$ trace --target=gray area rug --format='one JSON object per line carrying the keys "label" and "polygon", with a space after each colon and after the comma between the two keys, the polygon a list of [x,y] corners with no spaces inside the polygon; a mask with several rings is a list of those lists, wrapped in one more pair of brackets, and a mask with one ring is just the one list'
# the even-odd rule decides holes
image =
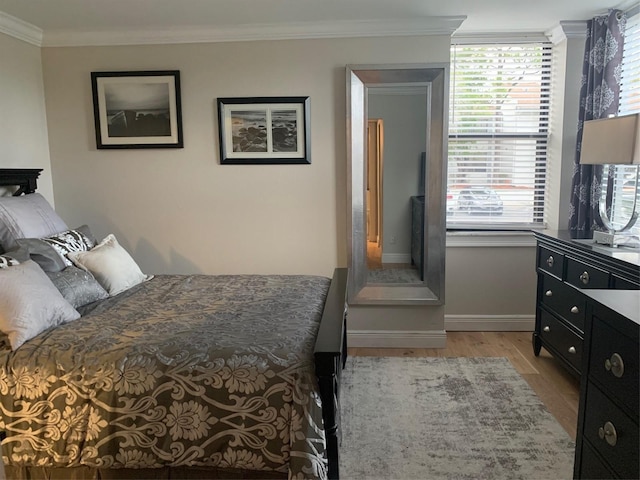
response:
{"label": "gray area rug", "polygon": [[393,268],[371,269],[368,270],[368,283],[380,284],[391,283],[401,283],[405,284],[422,283],[420,279],[419,273],[416,268],[408,267],[406,268]]}
{"label": "gray area rug", "polygon": [[572,479],[575,444],[506,358],[449,358],[349,357],[343,376],[343,386],[341,392],[343,432],[340,476],[344,479],[510,479]]}

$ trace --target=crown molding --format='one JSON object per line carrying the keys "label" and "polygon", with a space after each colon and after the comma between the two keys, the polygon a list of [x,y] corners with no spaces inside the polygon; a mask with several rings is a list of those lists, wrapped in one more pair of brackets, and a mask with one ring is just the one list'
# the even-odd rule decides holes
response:
{"label": "crown molding", "polygon": [[585,38],[587,33],[587,21],[561,21],[557,26],[547,32],[546,34],[551,42],[555,45],[569,38]]}
{"label": "crown molding", "polygon": [[42,46],[43,34],[43,30],[29,23],[0,11],[0,32],[34,45],[38,46]]}
{"label": "crown molding", "polygon": [[546,34],[539,32],[465,32],[462,34],[453,34],[451,42],[453,45],[460,44],[466,45],[473,44],[512,43],[548,42]]}
{"label": "crown molding", "polygon": [[437,16],[397,20],[372,20],[329,22],[308,22],[281,24],[251,24],[210,28],[201,28],[193,27],[144,30],[80,31],[68,31],[62,30],[45,32],[42,47],[139,45],[195,43],[233,42],[242,41],[303,39],[429,35],[453,35],[467,16]]}

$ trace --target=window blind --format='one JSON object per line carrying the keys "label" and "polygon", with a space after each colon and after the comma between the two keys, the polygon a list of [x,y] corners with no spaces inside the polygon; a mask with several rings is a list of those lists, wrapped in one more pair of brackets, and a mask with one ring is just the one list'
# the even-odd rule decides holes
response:
{"label": "window blind", "polygon": [[548,42],[516,44],[453,44],[451,51],[451,67],[447,209],[447,228],[500,229],[515,229],[538,227],[543,223],[544,214],[545,174],[547,155],[552,49]]}

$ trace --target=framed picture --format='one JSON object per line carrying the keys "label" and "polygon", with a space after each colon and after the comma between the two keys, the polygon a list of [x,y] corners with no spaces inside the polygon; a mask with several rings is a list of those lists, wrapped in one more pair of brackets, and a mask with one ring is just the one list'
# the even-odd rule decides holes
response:
{"label": "framed picture", "polygon": [[150,148],[183,148],[179,71],[133,71],[129,72],[91,72],[97,149]]}
{"label": "framed picture", "polygon": [[251,97],[247,98],[217,98],[218,107],[221,164],[310,164],[310,125],[309,97]]}

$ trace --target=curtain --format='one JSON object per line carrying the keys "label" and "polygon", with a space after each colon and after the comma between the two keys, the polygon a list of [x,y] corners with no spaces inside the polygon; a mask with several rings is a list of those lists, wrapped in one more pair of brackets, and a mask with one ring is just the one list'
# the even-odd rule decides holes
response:
{"label": "curtain", "polygon": [[598,206],[601,193],[601,182],[603,169],[602,165],[579,165],[584,121],[607,117],[618,112],[621,69],[626,19],[625,14],[619,10],[611,10],[607,15],[595,17],[587,23],[587,34],[581,83],[578,127],[570,207],[569,228],[572,238],[591,238],[594,230],[604,229],[599,217]]}

